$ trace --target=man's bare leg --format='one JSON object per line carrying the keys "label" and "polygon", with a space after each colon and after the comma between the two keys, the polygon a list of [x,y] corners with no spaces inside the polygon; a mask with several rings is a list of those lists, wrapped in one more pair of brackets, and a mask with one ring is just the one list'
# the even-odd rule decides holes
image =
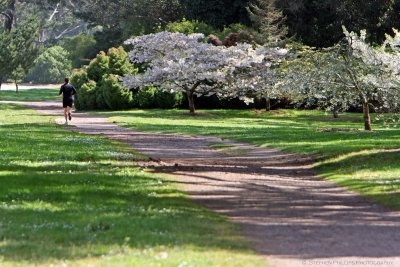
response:
{"label": "man's bare leg", "polygon": [[72,117],[71,114],[72,108],[68,106],[67,109],[67,114],[70,121]]}
{"label": "man's bare leg", "polygon": [[64,114],[65,120],[65,124],[68,124],[68,107],[66,108],[64,108]]}

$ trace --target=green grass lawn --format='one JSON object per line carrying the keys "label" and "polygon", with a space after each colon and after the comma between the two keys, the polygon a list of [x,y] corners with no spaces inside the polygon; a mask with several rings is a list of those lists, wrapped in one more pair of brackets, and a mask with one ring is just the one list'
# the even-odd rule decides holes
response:
{"label": "green grass lawn", "polygon": [[18,93],[14,91],[1,91],[0,89],[0,101],[24,101],[22,102],[39,101],[58,100],[60,99],[59,95],[58,97],[59,89],[30,89],[28,90],[20,90]]}
{"label": "green grass lawn", "polygon": [[[198,116],[191,117],[181,110],[135,110],[133,111],[100,113],[110,117],[110,121],[116,122],[122,126],[143,131],[217,136],[256,144],[260,146],[267,146],[287,151],[310,155],[317,159],[315,167],[319,175],[357,192],[381,204],[400,210],[400,151],[392,150],[400,147],[400,129],[392,128],[386,128],[381,124],[374,124],[374,132],[363,132],[362,114],[343,114],[340,119],[335,120],[328,114],[318,111],[302,111],[286,110],[270,113],[257,113],[251,110],[223,110],[201,111]],[[349,130],[339,132],[329,131],[330,128]]]}
{"label": "green grass lawn", "polygon": [[135,161],[144,158],[125,146],[97,137],[92,137],[69,132],[52,122],[53,118],[12,105],[0,104],[0,266],[183,266],[265,266],[264,259],[254,255],[240,235],[237,228],[222,217],[192,203],[166,179],[146,172],[135,165]]}

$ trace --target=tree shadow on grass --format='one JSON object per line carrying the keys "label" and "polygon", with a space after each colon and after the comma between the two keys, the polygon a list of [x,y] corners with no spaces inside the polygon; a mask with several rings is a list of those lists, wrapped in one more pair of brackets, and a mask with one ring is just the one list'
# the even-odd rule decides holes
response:
{"label": "tree shadow on grass", "polygon": [[[0,177],[0,225],[0,252],[5,260],[17,261],[46,261],[54,259],[74,259],[107,254],[110,249],[126,247],[137,249],[162,246],[172,247],[186,245],[209,249],[246,250],[239,237],[231,231],[230,235],[220,234],[221,230],[227,231],[227,226],[222,218],[192,204],[180,193],[168,184],[153,176],[136,174],[131,175],[103,174],[80,173],[76,174],[34,174],[31,170],[25,173]],[[9,171],[2,167],[0,171]],[[54,170],[59,168],[55,165]]]}
{"label": "tree shadow on grass", "polygon": [[[154,166],[154,172],[168,172],[174,175],[172,179],[186,188],[189,194],[196,202],[219,212],[240,223],[244,232],[253,239],[255,249],[262,254],[294,258],[308,259],[346,257],[364,257],[369,258],[392,257],[398,257],[400,215],[373,203],[364,198],[351,193],[333,184],[325,182],[319,182],[308,170],[292,168],[286,169],[262,168],[249,168],[250,163],[242,161],[233,166],[224,168],[217,166],[197,164],[181,166]],[[375,197],[390,198],[399,202],[400,195],[377,193]],[[234,179],[226,173],[241,173],[240,178]]]}

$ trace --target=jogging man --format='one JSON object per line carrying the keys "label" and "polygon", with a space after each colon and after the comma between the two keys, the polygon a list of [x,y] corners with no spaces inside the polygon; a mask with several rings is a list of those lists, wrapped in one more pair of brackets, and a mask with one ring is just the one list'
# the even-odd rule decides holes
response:
{"label": "jogging man", "polygon": [[61,96],[62,94],[63,98],[63,104],[65,121],[65,125],[68,125],[68,119],[71,120],[72,118],[71,111],[73,104],[73,95],[77,94],[76,90],[73,85],[69,84],[69,79],[67,78],[65,78],[65,82],[61,87],[59,94]]}

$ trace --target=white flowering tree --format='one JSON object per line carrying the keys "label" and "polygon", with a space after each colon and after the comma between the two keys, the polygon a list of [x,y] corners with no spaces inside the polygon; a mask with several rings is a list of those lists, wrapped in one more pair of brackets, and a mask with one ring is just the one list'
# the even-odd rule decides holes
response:
{"label": "white flowering tree", "polygon": [[[133,47],[129,55],[132,63],[145,66],[144,73],[124,76],[123,85],[128,88],[138,88],[151,85],[173,92],[185,92],[188,98],[190,113],[195,114],[194,95],[210,95],[215,94],[226,97],[244,97],[252,92],[266,90],[266,86],[260,83],[265,81],[257,77],[260,72],[268,73],[273,61],[285,56],[285,51],[274,49],[267,49],[263,47],[254,47],[248,44],[241,44],[231,47],[216,46],[202,42],[204,35],[200,34],[185,35],[180,33],[161,32],[161,33],[140,36],[125,42]],[[267,75],[262,78],[267,79]]]}
{"label": "white flowering tree", "polygon": [[360,35],[354,33],[350,33],[344,30],[345,36],[343,43],[331,48],[323,50],[316,50],[310,49],[290,64],[289,71],[286,78],[286,84],[297,90],[299,94],[318,101],[323,102],[327,109],[335,112],[339,109],[346,109],[351,105],[361,104],[363,112],[365,130],[372,131],[370,115],[370,106],[374,105],[375,110],[384,109],[388,110],[396,107],[399,100],[397,86],[398,74],[394,71],[395,67],[389,68],[389,62],[393,62],[393,52],[387,52],[384,47],[373,47],[366,40],[366,32],[362,31]]}

